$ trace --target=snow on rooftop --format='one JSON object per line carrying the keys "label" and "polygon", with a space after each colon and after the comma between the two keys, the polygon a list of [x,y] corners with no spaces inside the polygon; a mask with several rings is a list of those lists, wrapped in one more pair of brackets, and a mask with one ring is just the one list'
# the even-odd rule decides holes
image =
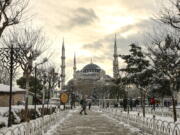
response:
{"label": "snow on rooftop", "polygon": [[[8,85],[0,84],[0,92],[9,93],[10,91],[10,86]],[[25,92],[27,90],[23,89],[16,87],[12,87],[12,92]]]}

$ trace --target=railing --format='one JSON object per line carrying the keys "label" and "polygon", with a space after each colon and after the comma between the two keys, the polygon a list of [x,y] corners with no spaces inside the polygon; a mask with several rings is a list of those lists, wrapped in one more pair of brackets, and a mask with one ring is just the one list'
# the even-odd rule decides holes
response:
{"label": "railing", "polygon": [[100,111],[102,111],[106,113],[110,116],[116,119],[117,120],[122,121],[127,124],[131,125],[140,129],[144,131],[145,132],[155,135],[180,135],[180,123],[169,122],[161,120],[156,119],[155,117],[153,118],[147,118],[139,115],[133,114],[124,113],[123,111],[119,109],[109,108],[100,108]]}
{"label": "railing", "polygon": [[[162,116],[166,116],[173,117],[173,110],[169,108],[160,107],[156,107],[155,111],[151,109],[153,108],[150,107],[146,107],[146,113],[148,114],[152,114]],[[177,118],[178,116],[180,119],[180,109],[176,109]],[[135,110],[139,112],[142,112],[142,108],[140,107],[135,109]]]}
{"label": "railing", "polygon": [[62,112],[52,113],[54,114],[44,116],[44,118],[40,117],[42,118],[37,118],[36,120],[32,120],[29,122],[17,125],[14,126],[6,129],[2,131],[0,131],[0,135],[41,135],[46,132],[47,132],[47,131],[51,126],[56,124],[60,119],[62,119],[65,114],[67,114],[66,111],[60,111]]}

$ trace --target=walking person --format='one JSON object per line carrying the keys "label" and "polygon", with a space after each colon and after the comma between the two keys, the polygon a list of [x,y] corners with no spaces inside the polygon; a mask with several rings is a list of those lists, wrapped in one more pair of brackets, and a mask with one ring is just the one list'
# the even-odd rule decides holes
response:
{"label": "walking person", "polygon": [[129,102],[130,108],[131,112],[133,109],[133,101],[131,97]]}
{"label": "walking person", "polygon": [[89,109],[90,111],[91,108],[92,100],[90,99],[88,103]]}
{"label": "walking person", "polygon": [[127,98],[124,98],[123,101],[123,106],[125,112],[127,109],[127,102],[128,102]]}
{"label": "walking person", "polygon": [[109,108],[109,102],[107,102],[106,107],[107,108]]}
{"label": "walking person", "polygon": [[85,116],[86,115],[87,115],[86,109],[87,103],[86,96],[83,96],[83,97],[80,102],[82,109],[80,112],[81,115],[82,113],[83,111]]}
{"label": "walking person", "polygon": [[150,104],[152,105],[152,109],[150,109],[155,111],[155,98],[153,96],[150,100]]}
{"label": "walking person", "polygon": [[76,99],[75,94],[71,94],[71,100],[70,105],[71,103],[71,109],[75,108],[75,103]]}

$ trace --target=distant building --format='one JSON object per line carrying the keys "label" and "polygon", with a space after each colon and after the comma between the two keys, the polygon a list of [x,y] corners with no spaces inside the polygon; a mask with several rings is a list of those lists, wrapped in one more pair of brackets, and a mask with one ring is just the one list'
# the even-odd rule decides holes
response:
{"label": "distant building", "polygon": [[61,85],[61,89],[62,91],[65,87],[65,52],[64,39],[63,40],[62,46],[62,50],[61,63],[61,84],[60,87]]}
{"label": "distant building", "polygon": [[[12,87],[12,105],[16,105],[20,103],[24,103],[25,99],[26,90],[24,89],[19,88],[15,87]],[[0,107],[7,107],[9,104],[9,99],[10,89],[9,85],[0,84]],[[33,95],[30,91],[29,93],[29,104],[32,104],[33,100]]]}
{"label": "distant building", "polygon": [[115,34],[114,48],[114,53],[113,58],[114,56],[113,63],[113,77],[116,81],[120,76],[119,75],[119,67],[118,58],[117,45],[116,36]]}
{"label": "distant building", "polygon": [[[0,84],[0,105],[1,107],[5,107],[9,105],[9,97],[10,89],[8,85]],[[18,88],[13,87],[12,90],[12,105],[15,105],[19,103],[17,102],[23,102],[24,100],[26,91],[24,89]]]}
{"label": "distant building", "polygon": [[70,91],[74,92],[81,95],[87,95],[90,97],[95,96],[93,97],[102,98],[109,98],[109,96],[105,93],[111,93],[106,91],[110,90],[110,87],[114,85],[115,85],[113,81],[113,80],[117,80],[119,77],[119,70],[118,61],[117,46],[116,41],[116,37],[115,35],[114,47],[114,51],[113,58],[114,56],[113,63],[113,78],[106,74],[105,70],[104,70],[98,66],[99,65],[93,63],[91,59],[91,61],[89,64],[85,65],[82,69],[77,71],[76,55],[74,55],[73,78],[68,82],[67,87]]}
{"label": "distant building", "polygon": [[101,84],[101,86],[105,85],[106,82],[112,82],[112,78],[108,75],[106,75],[106,72],[97,65],[91,62],[92,63],[88,64],[81,69],[83,70],[75,71],[74,72],[73,79],[71,79],[68,83],[68,87],[74,92],[83,95],[88,95],[89,97],[95,95],[93,96],[98,96],[99,94],[97,93],[99,93],[98,89]]}

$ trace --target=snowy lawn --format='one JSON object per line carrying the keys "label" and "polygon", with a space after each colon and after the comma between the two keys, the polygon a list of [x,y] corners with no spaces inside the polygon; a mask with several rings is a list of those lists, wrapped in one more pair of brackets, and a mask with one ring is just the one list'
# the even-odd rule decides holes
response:
{"label": "snowy lawn", "polygon": [[155,115],[155,119],[153,119],[153,112],[151,113],[146,113],[145,118],[144,118],[141,110],[141,113],[138,109],[138,111],[129,111],[129,115],[128,116],[128,112],[122,111],[122,109],[108,108],[110,109],[105,110],[110,117],[121,118],[121,120],[127,124],[131,123],[132,124],[136,127],[140,128],[145,129],[149,132],[162,132],[166,134],[167,133],[171,135],[172,134],[175,132],[179,133],[180,135],[180,118],[174,123],[173,117],[167,116],[165,116]]}
{"label": "snowy lawn", "polygon": [[[8,125],[8,121],[9,107],[0,107],[0,128],[4,127]],[[12,106],[12,111],[15,121],[14,119],[15,124],[17,124],[21,123],[21,118],[17,115],[21,113],[21,111],[25,109],[26,108],[22,105],[14,105],[16,106]],[[41,114],[40,111],[40,108],[42,108],[42,105],[37,105],[37,107],[36,111],[40,117]],[[34,105],[29,105],[28,108],[30,109],[34,109]],[[54,105],[53,105],[50,107],[58,107]],[[45,108],[47,107],[45,104]]]}
{"label": "snowy lawn", "polygon": [[[0,134],[4,134],[5,133],[6,135],[19,134],[25,133],[28,134],[31,130],[31,134],[35,135],[36,134],[42,133],[42,131],[46,132],[52,127],[50,126],[56,125],[60,118],[60,122],[63,122],[68,114],[69,114],[69,110],[61,111],[59,110],[62,110],[62,106],[60,109],[56,110],[57,112],[50,115],[45,115],[43,119],[42,117],[32,120],[31,119],[29,123],[25,122],[15,125],[10,126],[12,127],[5,127],[0,129]],[[7,123],[8,118],[2,117],[0,117],[0,119],[2,118],[2,121]],[[5,114],[6,111],[1,111],[1,114]],[[16,111],[22,107],[13,107],[17,109]],[[39,108],[40,108],[40,106],[36,107]],[[32,105],[30,108],[33,107]],[[6,110],[5,108],[4,110]]]}

